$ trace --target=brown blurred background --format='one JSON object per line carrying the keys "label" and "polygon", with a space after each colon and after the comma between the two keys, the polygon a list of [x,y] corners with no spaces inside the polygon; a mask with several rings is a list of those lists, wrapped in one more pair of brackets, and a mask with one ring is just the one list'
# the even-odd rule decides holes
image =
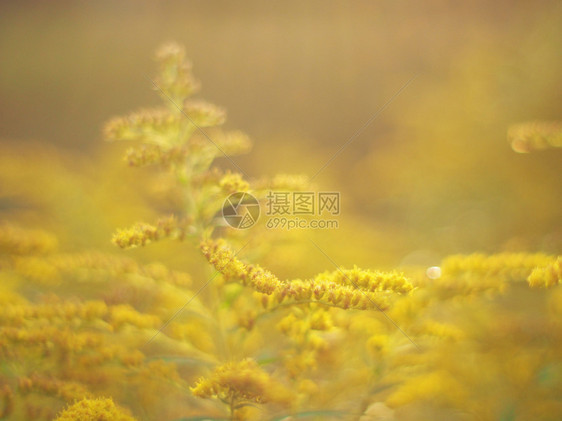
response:
{"label": "brown blurred background", "polygon": [[2,2],[0,6],[0,162],[0,217],[56,230],[63,238],[81,246],[106,247],[114,228],[151,215],[141,197],[132,198],[130,187],[144,178],[121,166],[119,146],[103,144],[100,128],[108,118],[160,102],[144,75],[154,75],[153,50],[172,39],[184,45],[203,88],[199,96],[227,108],[227,128],[244,130],[255,142],[253,154],[235,159],[251,177],[282,172],[313,174],[412,77],[418,76],[315,180],[319,189],[342,191],[342,213],[338,231],[318,233],[327,252],[343,265],[435,264],[441,256],[457,252],[518,250],[560,253],[562,209],[561,150],[527,154],[515,154],[506,139],[508,125],[529,120],[561,120],[562,100],[562,4],[558,1],[485,1],[461,2],[433,0],[421,2],[391,1],[353,2],[299,1],[267,2],[188,1]]}

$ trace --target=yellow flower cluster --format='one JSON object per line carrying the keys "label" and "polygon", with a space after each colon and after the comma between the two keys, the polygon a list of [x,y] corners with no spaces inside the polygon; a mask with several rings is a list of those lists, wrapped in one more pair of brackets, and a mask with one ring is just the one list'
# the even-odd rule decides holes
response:
{"label": "yellow flower cluster", "polygon": [[132,248],[140,246],[144,246],[152,242],[165,238],[174,238],[183,239],[185,235],[186,223],[181,223],[173,216],[160,219],[155,226],[144,223],[138,223],[130,228],[117,230],[112,239],[112,242],[122,248]]}
{"label": "yellow flower cluster", "polygon": [[245,192],[249,190],[249,183],[243,179],[242,175],[238,173],[232,173],[228,172],[219,181],[219,186],[226,195],[228,195],[237,192]]}
{"label": "yellow flower cluster", "polygon": [[[195,132],[187,144],[167,146],[157,143],[144,143],[137,147],[132,147],[126,150],[125,160],[131,167],[139,167],[158,164],[164,167],[169,167],[173,165],[183,166],[188,158],[210,153],[210,156],[214,157],[222,155],[223,153],[229,156],[246,153],[251,149],[251,143],[247,135],[238,131],[225,132],[221,130],[211,130],[207,134],[214,144],[210,143],[207,137]],[[108,126],[106,136],[113,138],[115,129],[113,126]],[[162,131],[158,131],[158,135],[150,138],[157,139],[168,132]],[[112,122],[113,125],[122,124],[121,120]],[[156,124],[153,130],[157,131]]]}
{"label": "yellow flower cluster", "polygon": [[55,421],[130,421],[134,421],[134,418],[124,412],[115,405],[112,399],[102,398],[98,398],[96,399],[83,399],[75,403],[67,408],[59,414]]}
{"label": "yellow flower cluster", "polygon": [[273,308],[283,303],[289,304],[308,303],[316,302],[325,305],[337,307],[344,309],[373,310],[383,311],[389,308],[388,293],[380,294],[355,288],[354,286],[344,285],[329,281],[305,280],[296,279],[285,283],[268,296],[262,295],[260,300],[264,308]]}
{"label": "yellow flower cluster", "polygon": [[[312,311],[308,315],[302,314],[302,312],[295,308],[293,312],[281,319],[277,326],[280,331],[290,337],[296,342],[302,345],[307,340],[306,335],[313,331],[330,331],[333,327],[333,322],[328,312],[322,309],[316,309]],[[312,347],[318,349],[323,347],[319,342]]]}
{"label": "yellow flower cluster", "polygon": [[[219,153],[223,153],[230,156],[248,153],[251,149],[252,143],[249,137],[244,133],[238,130],[230,131],[226,131],[215,129],[210,129],[205,132],[220,149]],[[193,143],[204,141],[208,144],[210,140],[202,138],[201,134],[196,133],[193,138]]]}
{"label": "yellow flower cluster", "polygon": [[[30,405],[40,394],[54,402],[71,402],[75,400],[93,396],[95,390],[113,390],[112,382],[129,379],[145,365],[145,356],[136,349],[144,340],[133,328],[141,329],[152,328],[157,325],[155,316],[140,313],[127,306],[109,306],[100,301],[80,303],[54,300],[48,303],[30,304],[13,304],[0,307],[0,364],[13,366],[13,371],[0,373],[0,382],[15,385],[16,394],[6,392],[2,396],[8,405],[15,400],[19,408]],[[158,374],[153,370],[143,374],[146,383],[155,382]],[[45,419],[37,414],[33,419]],[[115,389],[112,394],[117,396]]]}
{"label": "yellow flower cluster", "polygon": [[551,287],[557,285],[562,284],[562,257],[558,256],[556,260],[549,264],[545,266],[541,267],[536,267],[529,276],[527,280],[531,287]]}
{"label": "yellow flower cluster", "polygon": [[201,128],[214,127],[223,124],[226,118],[226,114],[224,109],[213,104],[200,100],[194,101],[186,101],[183,103],[182,114],[187,115],[190,123],[192,122]]}
{"label": "yellow flower cluster", "polygon": [[15,272],[35,283],[46,285],[55,285],[59,283],[59,272],[55,264],[52,263],[51,259],[34,256],[27,256],[25,257],[16,257],[6,264],[6,268],[10,268]]}
{"label": "yellow flower cluster", "polygon": [[181,109],[172,109],[164,107],[139,110],[125,117],[115,117],[107,123],[104,128],[105,138],[110,141],[135,140],[148,144],[159,145],[165,149],[169,149],[185,142],[171,141],[171,139],[177,139],[183,133],[190,135],[199,127],[212,127],[222,124],[225,119],[225,113],[223,109],[203,101],[186,101],[181,104]]}
{"label": "yellow flower cluster", "polygon": [[388,335],[382,334],[375,334],[370,337],[367,342],[367,347],[373,357],[379,359],[388,352],[390,346],[389,339]]}
{"label": "yellow flower cluster", "polygon": [[[487,297],[476,297],[472,300],[454,300],[454,304],[435,301],[433,307],[418,315],[419,324],[409,329],[410,333],[421,334],[415,338],[423,344],[422,352],[413,354],[394,350],[386,361],[389,369],[385,374],[384,381],[395,385],[387,400],[388,406],[399,407],[413,414],[432,408],[430,414],[442,414],[445,408],[452,408],[467,415],[471,419],[496,419],[498,414],[525,419],[548,419],[551,413],[559,414],[562,406],[556,404],[560,390],[560,357],[559,346],[562,336],[562,327],[560,323],[559,288],[548,290],[539,290],[531,294],[520,288],[507,291],[509,298],[501,297],[501,310]],[[518,409],[506,404],[514,396],[518,396]],[[446,317],[447,322],[438,322],[432,318],[436,316]],[[549,311],[542,311],[543,299],[547,300]],[[533,311],[533,316],[529,318],[529,311],[521,312],[521,306]],[[495,390],[493,394],[483,394],[481,390]],[[431,419],[442,419],[435,415],[427,415]],[[536,300],[540,296],[541,305],[536,307]],[[514,297],[524,299],[515,301]]]}
{"label": "yellow flower cluster", "polygon": [[[59,254],[51,246],[57,242],[53,236],[43,233],[41,237],[49,239],[49,247],[38,247],[45,241],[35,242],[29,239],[38,238],[36,232],[11,227],[2,232],[10,233],[9,240],[3,243],[14,245],[6,248],[0,259],[0,366],[11,366],[10,370],[0,371],[0,415],[6,415],[7,419],[51,419],[63,404],[87,397],[92,397],[101,391],[123,402],[133,403],[129,392],[123,393],[118,386],[119,382],[134,381],[144,386],[132,394],[138,399],[146,388],[160,388],[167,382],[180,382],[174,375],[176,369],[174,365],[164,361],[149,362],[139,348],[162,322],[160,315],[168,317],[169,307],[183,304],[183,294],[190,293],[186,287],[192,283],[188,274],[171,270],[161,264],[141,265],[131,259],[94,252]],[[174,338],[166,337],[167,343],[180,344]],[[185,347],[184,352],[197,355],[195,350]],[[89,300],[82,299],[85,290]],[[182,326],[181,320],[176,320],[177,326]],[[195,304],[191,311],[199,310]]]}
{"label": "yellow flower cluster", "polygon": [[222,108],[200,100],[190,100],[189,97],[200,87],[191,74],[191,66],[185,59],[185,51],[176,44],[169,44],[157,52],[157,59],[160,65],[160,72],[153,85],[163,99],[166,106],[142,110],[125,117],[117,117],[108,122],[103,130],[107,140],[135,140],[143,143],[144,147],[128,150],[126,159],[131,165],[140,166],[157,163],[169,166],[172,162],[186,167],[188,158],[199,161],[198,165],[208,166],[213,158],[223,153],[234,152],[248,148],[249,141],[245,136],[237,132],[226,134],[217,130],[204,134],[196,133],[199,129],[219,126],[225,122],[225,112]]}
{"label": "yellow flower cluster", "polygon": [[283,284],[275,275],[257,265],[246,265],[236,258],[234,252],[229,248],[224,240],[221,239],[217,241],[207,240],[202,242],[200,247],[203,254],[209,262],[218,271],[222,274],[226,282],[237,282],[250,287],[259,292],[266,294],[272,294],[279,286]]}
{"label": "yellow flower cluster", "polygon": [[110,324],[114,329],[118,329],[126,325],[134,326],[141,329],[155,328],[161,325],[161,321],[158,317],[153,315],[140,313],[129,305],[121,304],[123,305],[112,306],[110,309]]}
{"label": "yellow flower cluster", "polygon": [[[275,275],[257,265],[246,265],[236,258],[233,252],[223,240],[214,241],[208,240],[202,243],[201,248],[206,258],[224,277],[227,282],[237,282],[250,287],[260,294],[258,298],[264,308],[272,308],[284,303],[307,303],[316,302],[331,306],[347,309],[351,308],[363,310],[371,309],[384,310],[389,307],[389,294],[407,292],[411,291],[413,287],[403,275],[397,272],[387,273],[364,271],[357,268],[348,271],[320,274],[315,279],[303,280],[281,281]],[[348,273],[358,284],[353,285],[347,278]]]}
{"label": "yellow flower cluster", "polygon": [[66,401],[71,401],[91,396],[91,394],[86,387],[76,382],[60,380],[52,377],[45,377],[34,374],[32,376],[20,378],[18,386],[18,393],[25,395],[31,393],[39,393],[47,395],[59,397]]}
{"label": "yellow flower cluster", "polygon": [[294,307],[290,313],[279,321],[276,327],[281,332],[289,338],[292,344],[292,348],[282,353],[284,365],[291,379],[297,379],[304,380],[308,378],[307,373],[317,368],[321,353],[328,350],[329,344],[325,337],[326,333],[333,329],[333,321],[329,312],[320,308],[307,308],[301,309]]}
{"label": "yellow flower cluster", "polygon": [[419,376],[413,376],[410,378],[389,396],[386,401],[387,405],[392,408],[396,407],[403,406],[414,401],[423,400],[431,401],[435,403],[439,402],[446,405],[450,404],[454,404],[466,398],[467,393],[460,380],[455,378],[449,373],[445,371],[437,371]]}
{"label": "yellow flower cluster", "polygon": [[315,281],[320,282],[333,282],[344,285],[352,285],[357,288],[372,292],[376,292],[391,291],[397,293],[408,293],[413,290],[413,286],[405,275],[396,271],[392,272],[383,272],[359,269],[356,265],[353,269],[343,269],[330,272],[325,272],[320,274],[315,277]]}
{"label": "yellow flower cluster", "polygon": [[[130,357],[136,355],[121,346],[115,346],[104,344],[104,334],[109,333],[124,326],[135,327],[139,329],[155,328],[159,324],[159,320],[155,316],[139,313],[128,306],[116,306],[106,307],[104,303],[94,302],[88,302],[82,305],[77,305],[65,302],[55,305],[20,305],[6,306],[0,313],[0,319],[4,325],[0,329],[2,336],[0,340],[0,355],[18,357],[18,355],[11,355],[21,346],[28,348],[20,352],[34,351],[51,354],[55,350],[65,355],[78,354],[95,349],[99,352],[98,356],[106,356],[101,360],[108,360],[115,359],[122,362],[126,360],[130,362]],[[138,359],[138,355],[133,358]]]}
{"label": "yellow flower cluster", "polygon": [[562,147],[562,122],[551,122],[537,121],[519,124],[511,126],[508,130],[508,139],[514,151],[521,153],[526,153],[549,148]]}
{"label": "yellow flower cluster", "polygon": [[13,323],[22,324],[27,320],[36,319],[40,319],[48,321],[58,320],[71,321],[76,319],[87,322],[104,317],[108,314],[108,307],[104,301],[87,301],[83,303],[69,302],[57,302],[56,306],[49,304],[5,304],[0,310],[0,321],[9,324]]}
{"label": "yellow flower cluster", "polygon": [[195,318],[190,318],[188,321],[179,323],[175,321],[171,322],[167,331],[167,335],[171,338],[187,343],[209,355],[216,355],[216,345],[213,340],[213,333],[208,325],[202,321]]}
{"label": "yellow flower cluster", "polygon": [[57,240],[53,235],[41,230],[24,230],[15,226],[3,223],[5,224],[0,224],[0,254],[19,255],[42,254],[54,251],[57,247]]}
{"label": "yellow flower cluster", "polygon": [[217,398],[228,404],[240,405],[246,403],[267,403],[271,402],[286,403],[290,401],[292,394],[286,387],[279,382],[275,380],[252,359],[245,359],[239,362],[227,363],[217,367],[209,377],[199,379],[197,383],[191,389],[194,395],[203,398]]}
{"label": "yellow flower cluster", "polygon": [[97,277],[96,282],[100,283],[105,280],[118,278],[122,280],[137,277],[141,279],[151,280],[159,284],[167,284],[182,287],[191,286],[191,278],[188,273],[171,270],[161,264],[155,263],[144,265],[140,265],[131,259],[94,252],[86,252],[71,254],[53,254],[45,256],[16,256],[4,261],[4,270],[9,270],[24,277],[29,281],[45,285],[57,285],[67,278],[72,285],[88,279],[94,273]]}
{"label": "yellow flower cluster", "polygon": [[247,152],[251,147],[250,138],[238,131],[224,131],[218,127],[224,123],[226,116],[224,109],[203,101],[189,98],[200,87],[191,74],[191,65],[186,61],[184,49],[175,44],[168,44],[158,51],[159,73],[153,82],[155,90],[160,94],[165,105],[161,107],[142,110],[123,117],[117,117],[107,123],[104,130],[106,140],[135,140],[141,144],[127,150],[125,159],[132,166],[138,167],[156,164],[166,168],[175,179],[175,183],[182,191],[178,193],[168,188],[165,192],[173,206],[178,208],[178,214],[187,214],[188,223],[179,225],[174,221],[162,221],[156,226],[144,223],[139,223],[130,228],[120,230],[113,236],[113,242],[123,248],[143,246],[164,237],[183,238],[187,232],[186,228],[189,222],[189,235],[209,234],[215,228],[213,222],[226,194],[236,191],[247,191],[250,185],[238,174],[224,174],[210,168],[217,157],[234,155]]}
{"label": "yellow flower cluster", "polygon": [[437,339],[442,340],[459,341],[465,338],[464,332],[458,327],[453,324],[448,323],[444,323],[433,320],[427,320],[418,328],[413,329],[414,332],[423,335],[427,335]]}
{"label": "yellow flower cluster", "polygon": [[488,290],[505,291],[508,282],[514,282],[525,281],[535,268],[548,266],[553,260],[552,256],[539,253],[534,254],[522,253],[502,253],[493,255],[478,254],[466,255],[453,255],[445,258],[442,264],[442,277],[434,284],[447,289],[458,290],[462,292],[469,293]]}
{"label": "yellow flower cluster", "polygon": [[156,80],[158,87],[175,102],[179,104],[186,98],[192,95],[199,89],[200,85],[193,77],[190,63],[186,61],[185,52],[184,48],[175,43],[168,43],[160,48],[156,54],[156,58],[160,65],[160,70],[159,75]]}
{"label": "yellow flower cluster", "polygon": [[[238,131],[226,131],[216,128],[205,129],[204,134],[199,131],[195,131],[184,146],[191,160],[189,164],[199,171],[203,171],[209,169],[211,163],[216,157],[232,156],[247,153],[251,148],[252,144],[248,136],[242,132]],[[205,165],[196,165],[198,161]]]}
{"label": "yellow flower cluster", "polygon": [[169,143],[169,138],[177,138],[180,132],[182,124],[182,116],[177,114],[171,114],[167,108],[163,108],[144,109],[137,112],[133,113],[126,117],[115,117],[107,123],[104,128],[104,135],[106,139],[110,141],[129,140],[138,140],[144,143],[159,145],[165,148],[172,147]]}
{"label": "yellow flower cluster", "polygon": [[442,263],[442,267],[443,276],[459,276],[467,274],[477,276],[495,276],[507,280],[519,281],[524,280],[535,267],[544,266],[548,264],[552,261],[552,256],[539,253],[535,254],[521,253],[501,253],[493,255],[478,254],[466,255],[455,255],[447,257]]}
{"label": "yellow flower cluster", "polygon": [[[213,105],[189,100],[198,87],[181,47],[169,45],[158,52],[160,72],[154,86],[165,102],[165,107],[142,111],[111,121],[105,128],[109,140],[134,139],[142,144],[127,152],[127,159],[132,166],[160,164],[167,170],[164,186],[174,177],[176,187],[165,190],[178,214],[188,214],[190,227],[173,221],[159,225],[140,224],[116,234],[113,242],[122,247],[140,246],[165,237],[202,238],[201,251],[211,265],[222,275],[209,292],[190,303],[189,314],[178,315],[149,349],[183,352],[189,356],[177,358],[184,376],[194,375],[187,364],[217,367],[208,376],[199,380],[191,389],[196,397],[216,398],[230,408],[230,420],[300,417],[299,411],[311,408],[344,408],[358,414],[376,413],[382,417],[394,417],[394,413],[382,401],[386,396],[390,407],[412,408],[413,418],[439,419],[432,414],[447,406],[481,419],[509,418],[500,404],[472,392],[474,385],[486,384],[486,390],[498,390],[496,377],[506,383],[503,399],[516,389],[537,390],[530,382],[553,381],[560,368],[552,366],[560,336],[559,309],[560,296],[555,289],[533,291],[534,296],[546,298],[549,313],[526,324],[509,313],[508,294],[521,294],[525,288],[506,288],[512,282],[528,281],[531,286],[550,286],[560,284],[560,260],[541,254],[454,255],[445,259],[441,267],[424,273],[412,268],[411,277],[397,271],[382,272],[355,267],[324,272],[308,279],[283,280],[259,265],[245,263],[223,239],[216,240],[217,216],[226,195],[247,190],[261,200],[270,190],[311,191],[307,177],[282,175],[249,184],[241,175],[212,167],[216,157],[248,151],[251,141],[240,132],[225,132],[218,127],[225,121],[225,111]],[[39,323],[43,310],[35,307],[38,316],[18,316],[13,308],[5,343],[1,350],[7,355],[10,343],[39,343],[39,353],[46,353],[52,344],[38,332],[44,323],[65,323],[79,329],[94,326],[104,334],[81,336],[82,331],[69,334],[57,327],[61,341],[52,343],[68,359],[78,359],[82,365],[119,362],[124,368],[162,374],[178,385],[182,380],[172,368],[169,376],[150,356],[132,352],[125,358],[126,347],[109,346],[105,341],[108,333],[127,338],[132,332],[142,337],[167,318],[173,294],[181,290],[167,280],[164,287],[148,280],[157,276],[147,273],[123,277],[123,286],[103,295],[105,307],[92,305],[89,310],[60,303],[62,315],[48,315]],[[560,125],[556,123],[534,123],[511,127],[508,135],[515,151],[522,152],[560,146]],[[5,262],[12,272],[27,279],[58,280],[60,268],[42,256],[13,256]],[[238,361],[233,355],[258,355],[272,364],[272,371],[291,382],[294,393],[288,392],[252,359]],[[512,336],[538,346],[537,335],[553,342],[543,362],[524,346],[512,343]],[[549,396],[536,402],[549,403],[559,390],[558,385],[538,391]],[[481,292],[505,291],[501,308],[493,308],[495,296]],[[511,368],[505,355],[513,348],[518,351],[516,368]],[[240,239],[247,233],[221,228],[220,234]],[[168,300],[138,298],[163,294]],[[324,417],[325,411],[311,412],[309,416]],[[341,309],[386,311],[346,312]],[[203,305],[209,297],[220,299]],[[152,389],[142,385],[146,395]],[[89,345],[96,353],[85,352]],[[254,406],[270,402],[272,406]]]}
{"label": "yellow flower cluster", "polygon": [[125,159],[130,166],[137,167],[146,166],[156,164],[164,166],[169,166],[173,164],[181,164],[186,158],[188,153],[186,149],[181,147],[174,147],[166,149],[159,145],[151,144],[144,144],[136,148],[129,148],[126,152]]}

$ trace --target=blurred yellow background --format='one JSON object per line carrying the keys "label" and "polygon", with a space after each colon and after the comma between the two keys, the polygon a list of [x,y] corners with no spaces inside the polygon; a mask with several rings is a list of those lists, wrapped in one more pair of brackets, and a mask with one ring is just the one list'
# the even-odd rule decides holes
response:
{"label": "blurred yellow background", "polygon": [[[160,101],[145,76],[155,72],[152,54],[161,43],[172,40],[184,45],[203,88],[200,96],[227,109],[227,127],[247,132],[255,143],[253,153],[235,160],[253,178],[280,172],[314,175],[410,78],[418,76],[314,181],[319,189],[342,192],[341,229],[317,234],[338,264],[393,267],[400,264],[433,264],[445,255],[458,252],[543,251],[556,254],[561,248],[562,195],[559,151],[516,154],[505,139],[508,126],[524,120],[559,120],[562,101],[562,7],[558,1],[477,1],[466,3],[437,0],[421,2],[391,1],[361,2],[161,2],[3,2],[0,6],[0,139],[1,145],[0,218],[51,229],[76,246],[106,248],[114,228],[152,215],[142,194],[145,173],[123,167],[120,146],[103,144],[100,127],[111,117]],[[313,273],[327,264],[323,261],[307,270]],[[352,235],[354,247],[342,247]]]}
{"label": "blurred yellow background", "polygon": [[[558,1],[401,1],[344,2],[104,1],[91,2],[0,2],[0,225],[0,295],[0,418],[12,411],[12,419],[51,419],[68,403],[87,395],[112,397],[141,420],[207,416],[223,419],[227,407],[194,397],[188,388],[223,362],[251,357],[281,380],[286,367],[301,399],[293,407],[315,419],[328,419],[322,410],[344,410],[355,417],[396,406],[397,420],[442,419],[522,420],[559,419],[561,332],[560,256],[562,248],[562,154],[559,148],[521,153],[508,142],[508,128],[523,121],[562,121],[562,3]],[[227,109],[226,129],[246,132],[255,144],[251,154],[232,158],[251,180],[286,172],[314,176],[315,190],[341,192],[340,229],[292,232],[235,231],[228,240],[254,239],[238,258],[270,269],[280,279],[313,279],[308,287],[326,286],[336,266],[403,270],[413,282],[386,312],[332,308],[307,301],[288,306],[280,300],[274,314],[256,304],[265,297],[237,284],[240,279],[275,279],[284,294],[292,288],[266,271],[235,262],[247,271],[232,283],[212,275],[199,250],[186,242],[165,241],[125,252],[110,243],[115,230],[182,211],[191,187],[178,188],[160,168],[129,168],[122,158],[128,142],[104,143],[102,129],[108,119],[162,103],[150,80],[157,71],[154,51],[169,40],[184,46],[202,90],[197,96]],[[443,277],[425,275],[428,266],[442,266]],[[244,361],[259,379],[268,375],[253,363]],[[223,157],[218,165],[235,170]],[[357,276],[380,276],[352,269]],[[231,420],[236,409],[230,400]]]}

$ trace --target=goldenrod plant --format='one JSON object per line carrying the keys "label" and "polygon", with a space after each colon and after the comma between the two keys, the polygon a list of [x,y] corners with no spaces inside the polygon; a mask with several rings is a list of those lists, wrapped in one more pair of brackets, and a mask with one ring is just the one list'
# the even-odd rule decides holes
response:
{"label": "goldenrod plant", "polygon": [[72,421],[76,420],[91,421],[107,420],[122,421],[134,421],[134,419],[117,408],[111,399],[82,399],[66,409],[57,417],[56,421]]}
{"label": "goldenrod plant", "polygon": [[[192,77],[182,49],[176,45],[167,45],[156,54],[161,67],[159,76],[150,82],[164,100],[165,108],[147,109],[109,122],[104,129],[108,140],[130,140],[141,142],[127,151],[126,160],[133,166],[156,164],[173,174],[185,200],[175,213],[152,224],[138,223],[127,229],[118,230],[113,239],[114,243],[123,248],[142,246],[164,238],[181,239],[197,246],[215,271],[202,286],[210,291],[210,301],[201,306],[215,311],[204,315],[218,326],[211,334],[212,351],[221,363],[209,377],[201,378],[191,390],[196,396],[215,399],[225,404],[231,419],[260,419],[296,414],[314,407],[310,401],[319,391],[315,371],[324,371],[321,376],[326,379],[329,370],[320,370],[319,361],[331,348],[326,339],[335,328],[331,309],[383,312],[389,308],[396,297],[409,294],[415,288],[403,273],[362,270],[357,267],[322,273],[312,279],[282,280],[258,264],[246,263],[237,256],[248,244],[248,236],[258,235],[259,227],[241,233],[225,227],[219,215],[225,199],[232,193],[249,193],[263,201],[269,188],[301,190],[307,187],[307,180],[301,176],[280,175],[270,180],[263,179],[251,184],[240,172],[224,171],[212,165],[217,158],[228,158],[249,149],[249,138],[238,132],[227,132],[216,127],[224,122],[224,112],[215,106],[190,99],[198,85]],[[280,343],[286,342],[284,349],[258,350],[255,335],[264,332],[273,340],[274,336],[270,329],[271,324],[276,324]],[[156,347],[168,334],[168,324],[176,326],[179,322],[171,316],[148,342]],[[344,346],[342,333],[330,352]],[[249,405],[259,405],[258,412],[252,416]],[[186,305],[200,298],[196,293]]]}
{"label": "goldenrod plant", "polygon": [[[227,116],[222,108],[193,98],[199,87],[180,45],[167,44],[157,52],[158,76],[146,81],[161,97],[162,105],[112,119],[103,127],[106,140],[130,143],[124,158],[140,180],[156,179],[161,214],[115,230],[113,252],[73,248],[48,230],[0,222],[0,420],[150,420],[174,421],[217,420],[322,420],[399,421],[422,420],[482,421],[557,420],[562,419],[562,284],[561,257],[552,253],[500,251],[496,253],[451,254],[433,267],[405,266],[398,268],[329,267],[316,275],[292,273],[293,263],[309,258],[298,254],[287,260],[281,233],[267,231],[262,220],[245,230],[230,226],[223,215],[224,202],[232,195],[250,195],[263,207],[269,191],[313,191],[306,176],[282,174],[256,179],[249,178],[231,157],[251,151],[249,136],[221,128]],[[535,123],[509,129],[512,148],[521,153],[560,145],[558,123]],[[159,258],[170,250],[190,256],[188,269],[148,259],[152,250]],[[265,263],[274,260],[292,276],[285,278]],[[167,242],[178,246],[172,249],[158,249]],[[296,235],[290,241],[307,241]]]}

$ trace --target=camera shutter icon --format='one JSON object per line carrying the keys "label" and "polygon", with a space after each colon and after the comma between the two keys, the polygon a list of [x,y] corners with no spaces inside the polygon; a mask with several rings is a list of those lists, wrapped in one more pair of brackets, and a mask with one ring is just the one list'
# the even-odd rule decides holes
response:
{"label": "camera shutter icon", "polygon": [[223,217],[226,223],[230,226],[237,229],[246,229],[252,227],[258,220],[260,213],[259,201],[252,195],[246,192],[237,192],[230,195],[225,201],[223,205],[222,212]]}

